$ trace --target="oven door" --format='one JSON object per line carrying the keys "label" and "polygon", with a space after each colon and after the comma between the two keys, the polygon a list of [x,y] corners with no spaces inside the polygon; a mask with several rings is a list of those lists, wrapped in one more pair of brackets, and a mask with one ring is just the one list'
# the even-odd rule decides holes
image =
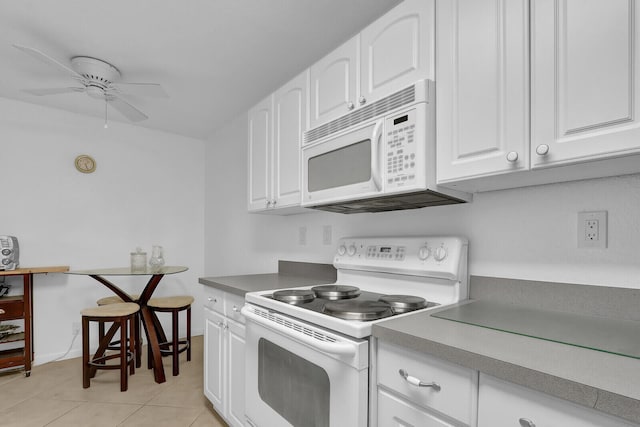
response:
{"label": "oven door", "polygon": [[382,138],[385,120],[381,118],[342,133],[337,136],[330,137],[314,145],[303,148],[303,191],[302,206],[313,206],[380,195],[383,193],[382,146]]}
{"label": "oven door", "polygon": [[246,414],[246,425],[252,427],[335,427],[342,426],[367,427],[368,353],[368,341],[352,339],[332,333],[281,314],[247,304],[242,311],[246,318],[246,374],[245,378]]}

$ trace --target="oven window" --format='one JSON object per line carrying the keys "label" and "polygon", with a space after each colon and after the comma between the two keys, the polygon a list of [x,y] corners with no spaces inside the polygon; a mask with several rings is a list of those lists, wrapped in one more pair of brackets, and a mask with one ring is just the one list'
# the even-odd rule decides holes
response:
{"label": "oven window", "polygon": [[308,159],[308,191],[310,192],[322,190],[369,181],[371,177],[371,140],[367,139]]}
{"label": "oven window", "polygon": [[297,427],[329,427],[330,387],[329,378],[327,374],[322,368],[279,346],[261,337],[258,344],[258,390],[261,399],[290,423]]}

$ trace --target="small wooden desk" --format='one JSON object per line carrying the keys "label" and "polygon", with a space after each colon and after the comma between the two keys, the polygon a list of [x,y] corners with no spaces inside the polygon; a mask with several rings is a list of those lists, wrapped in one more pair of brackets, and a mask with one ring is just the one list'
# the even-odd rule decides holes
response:
{"label": "small wooden desk", "polygon": [[23,276],[23,294],[18,296],[6,296],[0,298],[0,321],[24,319],[24,333],[13,334],[0,341],[0,343],[19,341],[24,341],[24,346],[21,348],[0,351],[0,369],[7,368],[24,366],[25,376],[29,377],[31,370],[31,363],[33,359],[33,300],[32,296],[33,290],[33,274],[57,273],[69,271],[69,266],[53,266],[47,267],[21,268],[13,270],[0,270],[0,276]]}
{"label": "small wooden desk", "polygon": [[[159,322],[155,315],[148,309],[147,304],[157,286],[164,275],[179,273],[188,270],[188,267],[178,266],[165,266],[155,269],[149,268],[141,271],[133,270],[129,267],[121,268],[113,268],[73,271],[69,271],[68,274],[81,275],[89,276],[102,284],[111,290],[125,302],[134,302],[140,305],[140,310],[142,322],[146,333],[148,344],[151,350],[153,360],[154,378],[157,383],[162,383],[166,381],[162,360],[159,343],[167,340]],[[111,282],[104,278],[104,276],[141,276],[144,275],[150,275],[151,277],[145,287],[137,301],[132,300],[128,294]]]}

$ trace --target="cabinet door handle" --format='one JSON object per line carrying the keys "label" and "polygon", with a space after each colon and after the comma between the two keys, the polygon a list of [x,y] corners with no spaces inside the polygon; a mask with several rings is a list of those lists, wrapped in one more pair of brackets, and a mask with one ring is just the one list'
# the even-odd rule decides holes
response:
{"label": "cabinet door handle", "polygon": [[519,421],[520,426],[523,427],[536,427],[534,422],[529,419],[525,418],[520,418]]}
{"label": "cabinet door handle", "polygon": [[355,106],[353,102],[348,102],[347,105],[347,109],[351,111],[352,110],[356,107]]}
{"label": "cabinet door handle", "polygon": [[400,368],[399,373],[409,384],[419,387],[429,387],[438,392],[441,390],[441,386],[437,383],[434,382],[428,383],[423,382],[419,379],[415,377],[410,376],[406,370]]}
{"label": "cabinet door handle", "polygon": [[507,161],[513,163],[517,161],[518,159],[518,153],[514,151],[510,151],[512,152],[507,153],[506,157]]}
{"label": "cabinet door handle", "polygon": [[541,156],[545,156],[548,154],[549,150],[549,146],[546,144],[541,144],[536,147],[536,153]]}
{"label": "cabinet door handle", "polygon": [[240,307],[239,309],[236,305],[233,305],[232,310],[237,313],[241,312],[240,311]]}
{"label": "cabinet door handle", "polygon": [[0,309],[0,310],[0,315],[7,313],[4,311],[6,310]]}
{"label": "cabinet door handle", "polygon": [[208,297],[208,301],[210,302],[217,303],[217,299],[216,298]]}
{"label": "cabinet door handle", "polygon": [[364,96],[360,96],[359,100],[359,104],[362,105],[364,105],[366,102],[366,98]]}

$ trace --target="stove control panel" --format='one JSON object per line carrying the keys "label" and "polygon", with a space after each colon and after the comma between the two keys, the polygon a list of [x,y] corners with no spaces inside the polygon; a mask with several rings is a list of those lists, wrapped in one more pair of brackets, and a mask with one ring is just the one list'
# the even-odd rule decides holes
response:
{"label": "stove control panel", "polygon": [[467,260],[468,243],[466,239],[458,237],[436,236],[426,236],[424,237],[357,237],[340,239],[333,265],[337,268],[370,271],[379,271],[392,273],[455,279],[464,274]]}

